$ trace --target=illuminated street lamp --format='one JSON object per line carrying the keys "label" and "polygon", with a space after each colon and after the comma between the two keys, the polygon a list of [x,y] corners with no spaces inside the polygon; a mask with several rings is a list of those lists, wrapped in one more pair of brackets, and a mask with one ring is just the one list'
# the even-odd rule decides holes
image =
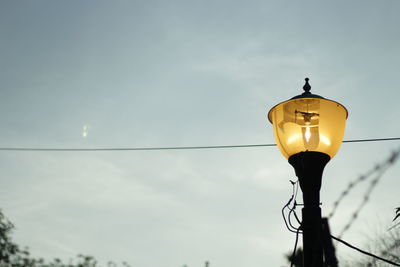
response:
{"label": "illuminated street lamp", "polygon": [[273,107],[268,114],[268,119],[273,125],[275,140],[280,151],[293,167],[298,178],[303,195],[304,206],[302,210],[302,220],[304,263],[304,267],[322,267],[323,263],[321,233],[321,224],[320,191],[323,171],[325,166],[329,161],[338,151],[342,142],[347,117],[348,113],[345,107],[339,103],[310,93],[311,87],[308,82],[310,80],[306,77],[306,82],[303,88],[305,92]]}

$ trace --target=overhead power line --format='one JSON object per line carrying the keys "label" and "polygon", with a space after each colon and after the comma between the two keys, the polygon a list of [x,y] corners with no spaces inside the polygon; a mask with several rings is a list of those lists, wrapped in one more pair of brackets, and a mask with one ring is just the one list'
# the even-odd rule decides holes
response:
{"label": "overhead power line", "polygon": [[400,140],[400,137],[396,137],[392,138],[383,138],[367,139],[362,139],[346,140],[342,142],[344,143],[350,143],[367,142],[372,142],[387,141],[391,141]]}
{"label": "overhead power line", "polygon": [[[219,149],[242,148],[267,147],[277,146],[273,142],[268,144],[254,144],[232,145],[226,145],[204,146],[182,146],[160,147],[124,147],[116,148],[118,147],[104,148],[45,148],[23,147],[0,147],[0,151],[53,151],[76,152],[83,151],[87,152],[104,151],[140,151],[163,150],[188,150],[211,149]],[[366,139],[362,139],[346,140],[342,143],[351,143],[370,142],[374,142],[391,141],[400,140],[400,137],[396,137],[394,138],[386,138]]]}
{"label": "overhead power line", "polygon": [[0,151],[86,151],[90,152],[91,151],[139,151],[162,150],[188,150],[209,149],[213,149],[236,148],[244,148],[259,147],[263,147],[276,146],[276,144],[248,144],[246,145],[227,145],[205,146],[190,146],[168,147],[137,147],[127,148],[129,147],[123,148],[39,148],[17,147],[0,147]]}

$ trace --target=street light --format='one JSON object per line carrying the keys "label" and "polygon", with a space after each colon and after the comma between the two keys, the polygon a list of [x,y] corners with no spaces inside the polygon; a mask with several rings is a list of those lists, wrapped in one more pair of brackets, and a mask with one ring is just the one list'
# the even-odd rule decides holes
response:
{"label": "street light", "polygon": [[322,267],[323,263],[321,233],[321,223],[320,192],[323,170],[326,165],[339,149],[343,138],[346,120],[348,116],[348,112],[344,106],[337,102],[323,98],[321,96],[310,93],[311,87],[308,82],[310,80],[306,77],[306,82],[303,88],[305,92],[273,107],[268,114],[268,119],[273,125],[275,140],[280,151],[293,167],[298,178],[303,195],[304,206],[302,210],[302,220],[304,263],[304,267]]}

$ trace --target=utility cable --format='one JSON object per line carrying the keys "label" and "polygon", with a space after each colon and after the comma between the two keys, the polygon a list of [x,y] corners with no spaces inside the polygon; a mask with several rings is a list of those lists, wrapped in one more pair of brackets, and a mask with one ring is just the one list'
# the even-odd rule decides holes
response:
{"label": "utility cable", "polygon": [[[288,208],[293,199],[293,194],[292,196],[284,207],[282,208],[281,213],[285,224],[288,230],[293,233],[296,233],[298,229],[294,228],[291,224],[288,223],[288,220],[287,220],[284,212],[286,208]],[[294,229],[291,229],[292,228]]]}
{"label": "utility cable", "polygon": [[296,237],[293,251],[291,259],[291,265],[289,266],[293,267],[294,266],[294,262],[296,254],[297,247],[299,235],[300,229],[301,228],[297,229],[296,233]]}
{"label": "utility cable", "polygon": [[[85,152],[108,151],[141,151],[164,150],[188,150],[211,149],[218,149],[241,148],[268,147],[277,146],[273,142],[268,144],[254,144],[232,145],[226,145],[204,146],[182,146],[160,147],[123,147],[119,148],[115,147],[107,148],[45,148],[23,147],[0,147],[0,151],[40,151],[47,152],[45,151],[62,152]],[[391,141],[400,140],[400,137],[393,138],[386,138],[366,139],[362,139],[346,140],[342,143],[349,143],[372,142]]]}
{"label": "utility cable", "polygon": [[[298,191],[298,181],[294,182],[290,180],[290,182],[292,186],[292,194],[288,202],[283,207],[281,211],[284,222],[287,228],[290,232],[298,234],[300,227],[296,228],[291,222],[291,216],[293,213],[296,217],[296,219],[299,223],[301,225],[295,213],[295,209],[297,205],[296,199]],[[286,207],[289,211],[288,216],[288,218],[286,218],[285,211]],[[293,200],[293,204],[291,208],[290,205],[292,202]]]}
{"label": "utility cable", "polygon": [[[301,224],[296,214],[295,209],[297,205],[296,200],[298,189],[299,184],[298,180],[295,182],[290,180],[290,182],[292,186],[292,194],[289,200],[286,204],[282,209],[282,215],[286,226],[289,231],[296,234],[294,247],[293,252],[290,259],[291,264],[290,267],[293,267],[295,259],[297,247],[299,236],[299,234],[302,234],[301,228]],[[291,222],[291,216],[293,213],[300,225],[298,228],[294,227]],[[286,208],[289,209],[288,217],[287,220],[284,212]],[[293,204],[291,208],[290,205],[292,202],[293,202]]]}
{"label": "utility cable", "polygon": [[396,266],[400,266],[400,264],[394,262],[384,258],[380,257],[369,252],[363,250],[354,246],[343,240],[332,235],[331,234],[331,238],[332,238],[337,241],[359,252],[374,258],[385,262],[392,265]]}
{"label": "utility cable", "polygon": [[[293,196],[294,194],[293,201],[294,199],[293,204],[291,208],[289,207],[288,206],[289,211],[288,216],[288,222],[289,224],[292,228],[297,230],[297,234],[299,229],[301,229],[301,223],[296,214],[296,212],[295,210],[298,205],[297,202],[297,196],[299,188],[299,181],[297,180],[296,182],[290,181],[292,183],[293,189]],[[299,227],[294,227],[291,221],[291,216],[294,215],[299,225]]]}

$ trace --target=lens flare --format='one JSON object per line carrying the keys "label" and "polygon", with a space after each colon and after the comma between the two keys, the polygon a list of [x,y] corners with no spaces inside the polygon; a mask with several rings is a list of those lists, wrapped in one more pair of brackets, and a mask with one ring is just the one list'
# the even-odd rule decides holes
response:
{"label": "lens flare", "polygon": [[83,138],[87,138],[90,127],[89,125],[84,125],[83,128],[82,136]]}

